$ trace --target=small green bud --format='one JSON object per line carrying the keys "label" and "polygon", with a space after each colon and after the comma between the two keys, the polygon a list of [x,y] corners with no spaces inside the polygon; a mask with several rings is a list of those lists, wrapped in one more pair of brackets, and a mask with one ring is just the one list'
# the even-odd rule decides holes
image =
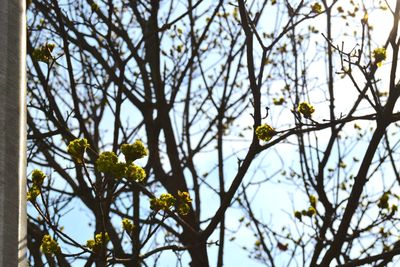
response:
{"label": "small green bud", "polygon": [[311,206],[311,207],[316,208],[317,200],[317,198],[315,197],[316,196],[310,195],[309,199]]}
{"label": "small green bud", "polygon": [[129,233],[131,233],[133,231],[134,227],[134,226],[131,220],[130,220],[126,218],[125,217],[122,221],[122,226],[125,231]]}
{"label": "small green bud", "polygon": [[309,209],[307,211],[307,216],[311,217],[316,214],[316,209],[313,207],[309,207]]}

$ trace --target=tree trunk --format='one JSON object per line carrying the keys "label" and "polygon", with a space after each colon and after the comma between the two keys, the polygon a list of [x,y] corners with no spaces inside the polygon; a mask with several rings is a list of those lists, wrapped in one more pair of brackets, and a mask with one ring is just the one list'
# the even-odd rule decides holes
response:
{"label": "tree trunk", "polygon": [[207,246],[205,242],[204,243],[193,247],[188,250],[191,257],[191,261],[190,266],[193,267],[207,267],[209,266],[207,250]]}

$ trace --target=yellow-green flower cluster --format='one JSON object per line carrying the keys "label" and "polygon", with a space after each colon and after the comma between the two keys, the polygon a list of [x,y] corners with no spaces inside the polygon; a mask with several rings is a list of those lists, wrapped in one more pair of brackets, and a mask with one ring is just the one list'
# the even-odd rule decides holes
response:
{"label": "yellow-green flower cluster", "polygon": [[51,44],[47,43],[40,47],[33,50],[32,55],[33,60],[40,61],[47,63],[49,63],[50,59],[52,59],[52,57],[51,53],[55,47],[55,45],[50,43]]}
{"label": "yellow-green flower cluster", "polygon": [[132,221],[126,218],[125,217],[122,221],[122,226],[125,231],[129,233],[131,233],[133,231],[134,227],[134,225]]}
{"label": "yellow-green flower cluster", "polygon": [[310,118],[312,114],[313,113],[315,112],[315,108],[310,104],[306,102],[303,102],[299,104],[298,108],[298,112],[302,114],[306,118]]}
{"label": "yellow-green flower cluster", "polygon": [[232,13],[233,16],[236,21],[240,21],[239,11],[237,7],[235,7]]}
{"label": "yellow-green flower cluster", "polygon": [[76,139],[70,142],[67,148],[67,151],[73,158],[77,163],[82,163],[83,161],[83,157],[85,150],[91,146],[88,143],[87,139],[83,138],[81,139]]}
{"label": "yellow-green flower cluster", "polygon": [[295,218],[299,219],[300,221],[302,220],[302,216],[306,216],[311,217],[315,215],[316,215],[317,211],[316,212],[317,199],[315,196],[311,195],[309,198],[310,202],[310,206],[308,209],[308,210],[295,211],[294,214]]}
{"label": "yellow-green flower cluster", "polygon": [[389,209],[389,193],[387,192],[383,194],[379,200],[378,207],[382,209]]}
{"label": "yellow-green flower cluster", "polygon": [[99,157],[96,161],[96,167],[99,172],[102,172],[110,175],[117,179],[118,179],[122,178],[125,174],[126,168],[126,164],[122,162],[118,162],[118,158],[116,154],[113,152],[102,152],[99,156]]}
{"label": "yellow-green flower cluster", "polygon": [[154,198],[150,199],[150,207],[151,209],[157,211],[162,210],[166,211],[171,209],[170,208],[174,206],[176,202],[176,198],[172,195],[168,193],[164,193],[158,198]]}
{"label": "yellow-green flower cluster", "polygon": [[94,239],[88,240],[87,239],[86,247],[87,247],[94,252],[98,250],[109,241],[109,236],[107,232],[103,235],[103,232],[98,233],[100,234],[96,234]]}
{"label": "yellow-green flower cluster", "polygon": [[96,162],[96,167],[99,172],[102,172],[112,176],[112,177],[116,179],[120,179],[125,176],[128,180],[133,181],[141,182],[146,178],[146,174],[143,168],[133,163],[127,164],[123,162],[118,162],[118,158],[114,152],[102,152]]}
{"label": "yellow-green flower cluster", "polygon": [[[316,209],[313,207],[309,207],[307,211],[306,210],[305,215],[311,217],[316,214]],[[304,214],[303,210],[302,213],[303,214]]]}
{"label": "yellow-green flower cluster", "polygon": [[295,211],[294,216],[301,221],[303,216],[311,217],[316,214],[316,212],[315,208],[311,207],[309,207],[308,210]]}
{"label": "yellow-green flower cluster", "polygon": [[94,11],[98,11],[99,9],[99,7],[97,3],[93,2],[91,5],[91,9]]}
{"label": "yellow-green flower cluster", "polygon": [[33,171],[31,175],[31,177],[33,184],[38,185],[40,187],[41,187],[43,183],[45,178],[46,178],[46,175],[41,171],[37,169],[33,170]]}
{"label": "yellow-green flower cluster", "polygon": [[164,211],[169,210],[173,207],[175,207],[175,211],[179,214],[182,215],[186,215],[189,213],[190,209],[190,204],[192,201],[188,192],[184,192],[178,191],[176,198],[172,195],[168,193],[163,194],[158,198],[152,198],[150,201],[150,208],[155,211],[164,210]]}
{"label": "yellow-green flower cluster", "polygon": [[35,202],[36,198],[40,195],[43,182],[46,177],[46,175],[41,171],[37,169],[35,169],[32,173],[31,175],[32,185],[29,189],[27,193],[27,201]]}
{"label": "yellow-green flower cluster", "polygon": [[283,104],[285,101],[286,100],[282,97],[278,98],[273,98],[273,101],[274,105],[278,105],[278,106]]}
{"label": "yellow-green flower cluster", "polygon": [[112,176],[116,179],[120,179],[125,176],[126,176],[126,172],[127,168],[125,163],[121,162],[117,162],[114,166],[112,172],[111,171]]}
{"label": "yellow-green flower cluster", "polygon": [[190,204],[192,201],[188,192],[184,192],[178,191],[177,198],[177,208],[176,206],[177,212],[181,215],[186,215],[189,213],[190,209]]}
{"label": "yellow-green flower cluster", "polygon": [[121,151],[124,155],[127,163],[130,163],[145,156],[147,156],[148,152],[146,148],[143,143],[139,140],[137,140],[132,144],[123,144],[121,147]]}
{"label": "yellow-green flower cluster", "polygon": [[311,207],[316,208],[317,203],[317,199],[314,195],[310,195],[309,199]]}
{"label": "yellow-green flower cluster", "polygon": [[390,211],[390,214],[393,215],[398,211],[398,206],[394,204],[390,207],[389,204],[389,199],[391,194],[390,191],[384,193],[379,200],[378,205],[379,208],[383,210],[384,209]]}
{"label": "yellow-green flower cluster", "polygon": [[322,13],[322,6],[317,2],[313,4],[312,3],[311,8],[312,12],[315,13],[319,14]]}
{"label": "yellow-green flower cluster", "polygon": [[270,125],[266,124],[265,124],[257,127],[255,133],[258,139],[265,141],[269,141],[276,133],[274,129]]}
{"label": "yellow-green flower cluster", "polygon": [[27,201],[35,202],[37,197],[40,195],[41,191],[42,190],[34,185],[28,190],[27,195]]}
{"label": "yellow-green flower cluster", "polygon": [[364,24],[368,24],[368,20],[369,16],[368,13],[365,13],[362,19],[361,18],[361,23]]}
{"label": "yellow-green flower cluster", "polygon": [[383,48],[377,48],[373,50],[373,57],[375,58],[375,62],[379,67],[381,66],[383,61],[385,60],[387,56],[386,53],[386,49],[382,47]]}
{"label": "yellow-green flower cluster", "polygon": [[61,251],[60,247],[57,242],[50,237],[50,235],[44,235],[43,240],[42,238],[42,243],[40,247],[41,251],[46,254],[57,254],[61,253]]}
{"label": "yellow-green flower cluster", "polygon": [[295,211],[294,214],[295,217],[300,220],[302,219],[302,213],[299,211]]}
{"label": "yellow-green flower cluster", "polygon": [[114,170],[115,166],[118,162],[118,158],[116,154],[113,152],[106,151],[101,153],[96,161],[96,166],[98,171],[101,172],[108,173],[112,173]]}
{"label": "yellow-green flower cluster", "polygon": [[394,204],[393,204],[391,208],[391,213],[393,214],[398,211],[398,206]]}
{"label": "yellow-green flower cluster", "polygon": [[133,180],[139,182],[141,182],[145,180],[146,174],[145,170],[141,167],[132,163],[126,167],[125,176],[128,180]]}
{"label": "yellow-green flower cluster", "polygon": [[120,179],[123,177],[131,181],[135,181],[140,182],[144,181],[146,174],[145,170],[141,167],[133,163],[134,160],[138,159],[147,155],[147,150],[141,141],[137,140],[134,144],[123,144],[121,147],[121,152],[125,155],[126,162],[119,162],[117,155],[113,152],[102,152],[96,161],[96,167],[97,171],[102,172],[111,176],[116,179]]}

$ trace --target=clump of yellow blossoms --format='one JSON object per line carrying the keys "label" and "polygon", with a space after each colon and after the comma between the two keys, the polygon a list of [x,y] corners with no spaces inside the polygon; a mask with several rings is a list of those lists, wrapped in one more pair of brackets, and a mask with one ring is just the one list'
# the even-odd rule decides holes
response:
{"label": "clump of yellow blossoms", "polygon": [[136,140],[133,144],[123,144],[121,147],[121,151],[124,155],[127,163],[130,163],[145,156],[147,156],[148,152],[144,145],[140,140]]}
{"label": "clump of yellow blossoms", "polygon": [[237,7],[235,7],[232,13],[233,16],[236,21],[240,21],[239,11]]}
{"label": "clump of yellow blossoms", "polygon": [[131,181],[135,181],[140,182],[144,181],[146,174],[145,170],[141,167],[133,163],[134,160],[141,158],[147,155],[147,150],[141,141],[137,140],[134,144],[123,144],[121,147],[121,152],[125,155],[126,162],[119,162],[117,155],[113,152],[102,152],[96,161],[96,167],[97,171],[105,173],[111,176],[116,179],[120,179],[123,177]]}
{"label": "clump of yellow blossoms", "polygon": [[156,211],[163,210],[165,211],[168,210],[175,205],[176,201],[176,198],[172,195],[168,193],[164,193],[158,198],[154,198],[150,199],[150,207],[151,209]]}
{"label": "clump of yellow blossoms", "polygon": [[312,12],[315,13],[319,14],[322,13],[322,6],[318,3],[317,2],[313,4],[312,3],[311,8]]}
{"label": "clump of yellow blossoms", "polygon": [[373,57],[375,58],[375,62],[378,66],[378,67],[382,66],[382,62],[386,59],[387,55],[386,54],[386,49],[384,48],[377,48],[373,50]]}
{"label": "clump of yellow blossoms", "polygon": [[276,133],[274,129],[270,125],[266,124],[265,124],[257,127],[255,133],[258,139],[265,141],[269,141]]}
{"label": "clump of yellow blossoms", "polygon": [[39,196],[41,192],[41,189],[38,187],[34,185],[28,190],[27,195],[27,201],[35,202],[38,195]]}
{"label": "clump of yellow blossoms", "polygon": [[313,207],[309,207],[306,214],[307,214],[307,216],[311,217],[316,214],[316,209]]}
{"label": "clump of yellow blossoms", "polygon": [[57,254],[61,253],[61,251],[60,247],[57,242],[50,237],[50,235],[44,235],[43,240],[42,238],[42,243],[40,247],[41,251],[46,254]]}
{"label": "clump of yellow blossoms", "polygon": [[365,13],[362,19],[361,18],[361,23],[364,24],[368,24],[368,20],[369,16],[368,13]]}
{"label": "clump of yellow blossoms", "polygon": [[273,101],[274,105],[278,105],[278,106],[283,104],[285,101],[286,100],[282,97],[278,98],[273,98]]}
{"label": "clump of yellow blossoms", "polygon": [[305,118],[310,118],[312,114],[313,113],[315,112],[315,108],[310,104],[306,102],[303,102],[299,104],[298,108],[298,112],[302,114]]}
{"label": "clump of yellow blossoms", "polygon": [[94,11],[99,11],[99,5],[97,3],[93,2],[91,5],[91,9]]}
{"label": "clump of yellow blossoms", "polygon": [[387,192],[383,194],[379,200],[378,207],[382,209],[389,209],[389,193]]}
{"label": "clump of yellow blossoms", "polygon": [[82,163],[83,161],[83,157],[85,150],[91,146],[88,143],[87,139],[83,138],[81,139],[76,139],[70,142],[67,148],[67,151],[73,158],[77,163]]}
{"label": "clump of yellow blossoms", "polygon": [[100,233],[95,235],[95,238],[91,240],[87,240],[86,247],[87,247],[94,252],[98,250],[109,241],[109,236],[107,232],[103,235],[103,232]]}
{"label": "clump of yellow blossoms", "polygon": [[177,200],[177,212],[181,215],[186,215],[188,214],[190,209],[190,205],[189,205],[192,201],[188,192],[184,192],[178,191]]}
{"label": "clump of yellow blossoms", "polygon": [[51,53],[55,47],[55,45],[50,43],[47,43],[38,48],[34,49],[34,50],[32,53],[32,58],[37,61],[41,61],[47,63],[49,63],[50,59],[52,59],[52,57]]}
{"label": "clump of yellow blossoms", "polygon": [[134,225],[131,220],[130,220],[126,218],[125,217],[122,221],[122,227],[126,232],[131,233],[133,231],[134,227]]}
{"label": "clump of yellow blossoms", "polygon": [[302,216],[306,216],[311,217],[315,215],[316,215],[316,209],[313,207],[309,207],[308,210],[296,211],[295,210],[294,216],[301,221],[302,220]]}
{"label": "clump of yellow blossoms", "polygon": [[96,167],[99,172],[102,172],[112,176],[116,179],[120,179],[125,176],[127,180],[141,182],[145,180],[146,174],[145,170],[141,167],[133,163],[127,164],[123,162],[118,162],[118,158],[114,152],[102,152],[96,162]]}
{"label": "clump of yellow blossoms", "polygon": [[314,195],[310,195],[309,199],[311,207],[316,208],[317,203],[317,199]]}
{"label": "clump of yellow blossoms", "polygon": [[106,151],[101,153],[96,161],[96,167],[99,172],[109,173],[110,174],[114,173],[115,169],[115,165],[116,166],[118,162],[118,159],[117,155],[113,152]]}
{"label": "clump of yellow blossoms", "polygon": [[150,201],[150,208],[153,210],[157,211],[162,210],[166,211],[171,209],[173,206],[179,215],[187,215],[190,209],[190,204],[192,201],[188,192],[184,192],[178,191],[177,197],[175,197],[171,194],[167,193],[162,194],[159,198],[152,198]]}
{"label": "clump of yellow blossoms", "polygon": [[316,209],[317,203],[318,201],[316,196],[310,195],[309,198],[310,203],[310,207],[306,210],[305,209],[300,211],[295,211],[293,216],[301,221],[302,220],[302,216],[306,216],[311,217],[315,215],[316,215],[317,211]]}
{"label": "clump of yellow blossoms", "polygon": [[42,186],[43,182],[46,177],[46,175],[41,171],[37,169],[33,170],[33,171],[31,175],[31,177],[33,184],[40,186]]}
{"label": "clump of yellow blossoms", "polygon": [[302,213],[299,211],[295,211],[294,214],[295,217],[300,220],[302,219]]}
{"label": "clump of yellow blossoms", "polygon": [[146,174],[145,170],[141,167],[132,163],[126,167],[125,174],[125,176],[127,180],[133,180],[139,182],[141,182],[145,180]]}
{"label": "clump of yellow blossoms", "polygon": [[29,189],[27,193],[27,201],[35,202],[36,198],[40,195],[43,182],[46,177],[46,175],[41,171],[37,169],[34,169],[31,175],[32,185]]}

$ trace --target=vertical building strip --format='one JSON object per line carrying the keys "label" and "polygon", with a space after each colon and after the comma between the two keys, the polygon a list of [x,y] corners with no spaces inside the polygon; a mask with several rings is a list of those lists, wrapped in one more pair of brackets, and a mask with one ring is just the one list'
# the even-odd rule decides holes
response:
{"label": "vertical building strip", "polygon": [[27,266],[26,251],[27,242],[26,217],[26,200],[25,185],[26,155],[26,63],[26,23],[25,0],[0,0],[0,266]]}

